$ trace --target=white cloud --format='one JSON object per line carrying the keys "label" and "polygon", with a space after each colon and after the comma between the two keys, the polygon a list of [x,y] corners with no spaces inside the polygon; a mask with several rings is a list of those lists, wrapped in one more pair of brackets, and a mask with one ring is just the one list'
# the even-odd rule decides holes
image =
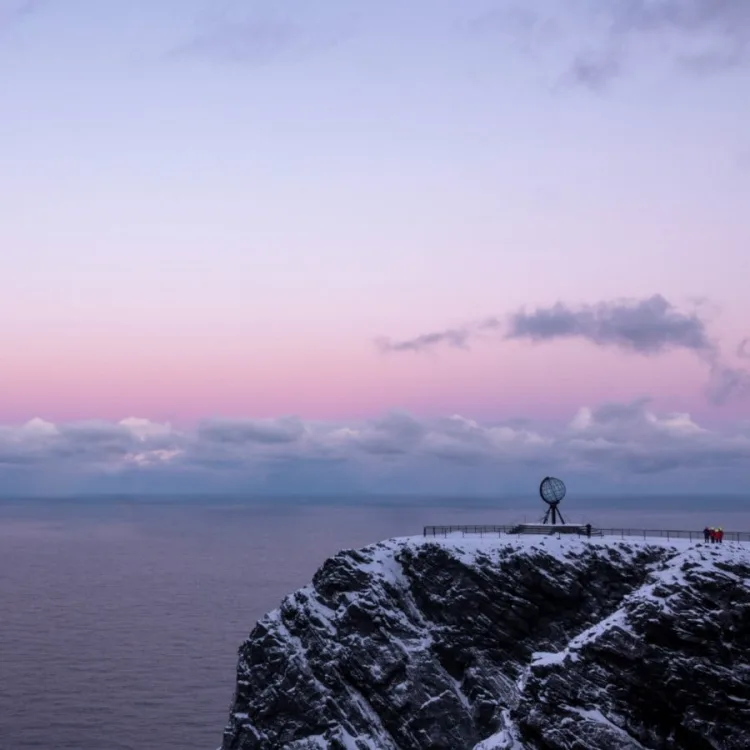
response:
{"label": "white cloud", "polygon": [[696,423],[689,414],[680,412],[664,414],[660,416],[647,408],[648,399],[641,399],[629,404],[606,404],[594,410],[585,406],[579,410],[569,424],[570,429],[577,434],[583,433],[614,436],[618,435],[639,436],[658,436],[666,432],[674,437],[689,435],[708,434],[707,430]]}
{"label": "white cloud", "polygon": [[140,440],[143,441],[156,436],[169,436],[173,431],[170,423],[163,423],[153,422],[147,419],[132,417],[121,420],[118,424],[125,428]]}
{"label": "white cloud", "polygon": [[648,420],[655,428],[676,434],[689,435],[693,435],[708,432],[693,421],[689,414],[685,413],[674,413],[661,418],[649,412],[646,416]]}
{"label": "white cloud", "polygon": [[131,463],[140,466],[151,466],[169,462],[173,459],[182,454],[182,451],[178,449],[167,450],[161,449],[156,449],[150,451],[129,453],[125,455],[124,460],[127,463]]}
{"label": "white cloud", "polygon": [[154,486],[182,491],[200,487],[203,491],[242,488],[270,491],[281,486],[313,491],[324,486],[347,491],[356,486],[371,491],[439,491],[447,476],[459,487],[496,487],[499,494],[509,484],[531,486],[536,478],[552,471],[579,477],[592,486],[606,488],[614,476],[646,488],[657,479],[692,487],[697,478],[709,483],[721,481],[721,490],[742,489],[742,478],[750,468],[750,431],[746,427],[710,429],[685,413],[657,413],[645,398],[629,404],[604,404],[580,409],[566,425],[544,427],[527,423],[485,423],[455,414],[444,418],[420,419],[405,413],[392,413],[378,419],[341,424],[305,421],[296,418],[212,420],[202,422],[196,429],[180,430],[141,418],[128,418],[115,423],[102,421],[53,424],[40,418],[22,424],[0,426],[0,493],[33,491],[38,477],[45,476],[48,485],[58,475],[81,478],[78,487],[99,487],[97,478],[107,476],[110,488],[133,486],[134,472],[141,475],[140,492]]}

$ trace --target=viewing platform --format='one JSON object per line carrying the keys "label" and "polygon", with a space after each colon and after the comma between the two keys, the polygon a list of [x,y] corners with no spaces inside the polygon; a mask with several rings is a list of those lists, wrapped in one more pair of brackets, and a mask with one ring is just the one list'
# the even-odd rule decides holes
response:
{"label": "viewing platform", "polygon": [[592,527],[585,524],[574,524],[570,523],[564,524],[542,524],[520,523],[511,527],[508,533],[515,534],[541,534],[545,535],[554,534],[599,535],[599,532]]}
{"label": "viewing platform", "polygon": [[[587,533],[586,524],[532,524],[523,523],[508,525],[436,525],[424,526],[423,536],[443,536],[460,533],[464,535],[512,535],[533,534],[554,536],[566,534],[585,537]],[[591,537],[606,537],[644,539],[652,538],[671,539],[688,539],[696,542],[705,540],[703,530],[640,529],[634,528],[598,528],[591,526]],[[724,543],[731,542],[750,542],[750,531],[725,531],[723,539]]]}

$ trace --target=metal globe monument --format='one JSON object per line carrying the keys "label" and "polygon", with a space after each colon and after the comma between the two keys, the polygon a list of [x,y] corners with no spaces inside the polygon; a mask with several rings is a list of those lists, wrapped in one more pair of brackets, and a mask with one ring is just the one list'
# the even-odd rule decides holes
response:
{"label": "metal globe monument", "polygon": [[566,488],[564,482],[558,478],[550,477],[545,477],[542,481],[539,488],[539,493],[541,498],[548,506],[543,519],[543,524],[549,524],[556,525],[559,519],[560,524],[566,524],[558,506],[565,496],[566,492]]}

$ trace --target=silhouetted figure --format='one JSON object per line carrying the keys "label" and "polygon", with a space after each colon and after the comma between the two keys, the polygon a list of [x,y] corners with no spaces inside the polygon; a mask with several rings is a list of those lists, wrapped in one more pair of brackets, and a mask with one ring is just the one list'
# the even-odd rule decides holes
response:
{"label": "silhouetted figure", "polygon": [[704,542],[708,543],[710,539],[711,534],[711,530],[707,527],[705,527],[703,532],[704,534]]}
{"label": "silhouetted figure", "polygon": [[587,537],[590,538],[591,536],[591,530],[592,528],[590,523],[587,523],[585,527]]}
{"label": "silhouetted figure", "polygon": [[724,533],[722,528],[718,528],[720,529],[717,529],[717,542],[722,544],[723,540]]}
{"label": "silhouetted figure", "polygon": [[717,542],[717,533],[716,529],[712,528],[708,531],[710,531],[710,541],[712,544]]}

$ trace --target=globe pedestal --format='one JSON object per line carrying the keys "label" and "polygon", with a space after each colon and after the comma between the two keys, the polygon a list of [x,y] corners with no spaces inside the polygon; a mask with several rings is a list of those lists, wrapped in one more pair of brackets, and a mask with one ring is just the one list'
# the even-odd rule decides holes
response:
{"label": "globe pedestal", "polygon": [[565,522],[559,509],[558,510],[559,501],[548,502],[549,506],[543,518],[543,524],[551,523],[553,525],[558,523],[558,519],[561,524],[565,524]]}

